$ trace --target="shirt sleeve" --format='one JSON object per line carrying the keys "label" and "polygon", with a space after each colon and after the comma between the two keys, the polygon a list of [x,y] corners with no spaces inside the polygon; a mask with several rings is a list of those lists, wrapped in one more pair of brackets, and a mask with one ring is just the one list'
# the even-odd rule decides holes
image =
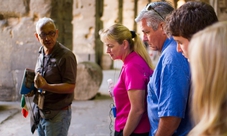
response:
{"label": "shirt sleeve", "polygon": [[61,82],[66,83],[74,84],[76,82],[77,68],[77,62],[76,58],[74,54],[70,52],[71,53],[67,53],[67,55],[66,55],[62,58],[60,66],[60,70],[62,78],[63,81]]}

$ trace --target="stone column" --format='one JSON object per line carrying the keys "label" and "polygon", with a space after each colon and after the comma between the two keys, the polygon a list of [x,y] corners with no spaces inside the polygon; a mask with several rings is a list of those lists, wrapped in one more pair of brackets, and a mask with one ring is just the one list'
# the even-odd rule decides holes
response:
{"label": "stone column", "polygon": [[[97,7],[100,3],[97,3],[97,6],[96,4],[96,1],[92,0],[93,1],[87,0],[74,0],[73,7],[73,52],[76,54],[78,62],[86,61],[90,61],[95,62],[95,58],[96,58],[95,54],[96,42],[95,44],[96,36],[96,29],[99,29],[97,24],[97,27],[96,25],[96,16],[100,16],[100,12],[96,12],[96,5]],[[101,23],[99,24],[100,26],[101,24]]]}
{"label": "stone column", "polygon": [[72,50],[73,45],[72,38],[73,28],[72,24],[73,16],[72,17],[73,0],[52,0],[51,7],[51,12],[50,17],[55,20],[56,24],[56,28],[57,27],[59,31],[59,35],[58,40],[60,42],[67,47]]}

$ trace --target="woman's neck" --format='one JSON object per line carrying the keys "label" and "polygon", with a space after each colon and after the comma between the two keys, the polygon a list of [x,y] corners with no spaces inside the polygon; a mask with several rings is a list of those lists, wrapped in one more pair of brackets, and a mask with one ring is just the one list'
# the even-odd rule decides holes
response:
{"label": "woman's neck", "polygon": [[127,52],[123,55],[122,60],[124,62],[126,57],[132,52],[134,51],[131,50],[127,50],[129,51],[125,51]]}

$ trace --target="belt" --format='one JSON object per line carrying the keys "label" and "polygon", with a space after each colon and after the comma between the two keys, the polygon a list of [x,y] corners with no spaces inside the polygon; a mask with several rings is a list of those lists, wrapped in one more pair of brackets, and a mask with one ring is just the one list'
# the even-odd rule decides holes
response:
{"label": "belt", "polygon": [[65,107],[60,110],[69,110],[71,107],[71,105],[69,105]]}
{"label": "belt", "polygon": [[[42,112],[46,114],[50,114],[51,112],[52,111],[59,111],[59,110],[41,110]],[[61,109],[60,110],[69,110],[71,107],[71,105],[67,105],[69,106],[64,107]]]}

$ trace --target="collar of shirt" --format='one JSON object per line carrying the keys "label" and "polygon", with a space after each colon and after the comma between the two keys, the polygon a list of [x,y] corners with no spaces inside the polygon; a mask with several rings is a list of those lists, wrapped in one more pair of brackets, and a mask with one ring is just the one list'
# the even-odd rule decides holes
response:
{"label": "collar of shirt", "polygon": [[166,39],[162,48],[161,54],[166,48],[167,46],[168,48],[168,44],[169,46],[171,42],[175,40],[171,37]]}

